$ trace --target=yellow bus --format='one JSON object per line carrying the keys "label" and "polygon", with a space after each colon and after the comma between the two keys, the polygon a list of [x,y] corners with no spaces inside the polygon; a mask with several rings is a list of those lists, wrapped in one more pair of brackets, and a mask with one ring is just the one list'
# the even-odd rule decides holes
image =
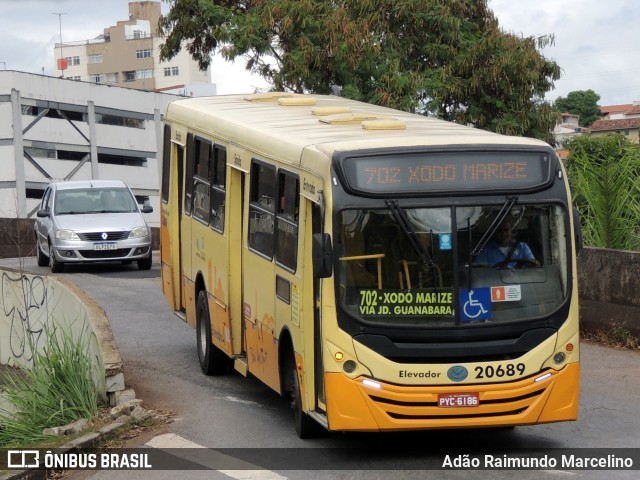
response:
{"label": "yellow bus", "polygon": [[[565,170],[550,145],[537,140],[505,136],[435,119],[332,96],[272,93],[174,100],[165,115],[161,189],[161,263],[163,291],[171,309],[195,329],[199,363],[204,374],[220,374],[234,370],[252,375],[291,401],[298,435],[303,438],[323,431],[385,431],[469,427],[507,427],[577,419],[579,391],[579,344],[576,260],[578,234]],[[509,240],[498,245],[500,235]]]}

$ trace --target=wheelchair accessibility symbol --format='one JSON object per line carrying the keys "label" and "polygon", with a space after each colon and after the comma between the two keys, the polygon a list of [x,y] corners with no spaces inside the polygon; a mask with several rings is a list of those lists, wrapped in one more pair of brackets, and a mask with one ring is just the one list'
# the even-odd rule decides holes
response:
{"label": "wheelchair accessibility symbol", "polygon": [[491,292],[490,288],[478,288],[470,290],[462,289],[460,291],[460,303],[461,321],[486,320],[491,318]]}

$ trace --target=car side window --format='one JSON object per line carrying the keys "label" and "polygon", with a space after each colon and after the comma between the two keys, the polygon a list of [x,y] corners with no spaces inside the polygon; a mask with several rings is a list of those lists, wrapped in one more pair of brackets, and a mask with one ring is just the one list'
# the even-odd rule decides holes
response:
{"label": "car side window", "polygon": [[50,206],[51,189],[47,188],[43,196],[43,199],[41,203],[41,208],[44,209],[49,208]]}

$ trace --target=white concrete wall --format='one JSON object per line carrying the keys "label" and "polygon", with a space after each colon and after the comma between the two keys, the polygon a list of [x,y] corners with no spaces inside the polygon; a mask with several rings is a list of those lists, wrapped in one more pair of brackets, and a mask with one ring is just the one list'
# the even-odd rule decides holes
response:
{"label": "white concrete wall", "polygon": [[23,272],[4,269],[0,271],[0,283],[2,308],[0,312],[0,363],[8,365],[19,365],[27,368],[31,367],[35,352],[42,352],[48,341],[47,335],[52,332],[59,334],[66,332],[76,340],[84,341],[94,368],[94,377],[101,399],[106,400],[109,392],[123,390],[122,373],[122,362],[110,329],[109,322],[103,310],[89,297],[71,283],[58,277],[27,274]]}
{"label": "white concrete wall", "polygon": [[[174,95],[150,92],[12,71],[0,71],[0,183],[0,215],[10,217],[23,216],[23,212],[31,212],[38,203],[38,199],[20,199],[27,207],[18,212],[16,208],[16,187],[15,182],[19,180],[14,149],[13,114],[11,99],[12,91],[19,91],[21,105],[37,106],[42,101],[60,103],[63,109],[67,106],[83,107],[88,113],[91,102],[97,113],[103,111],[125,117],[142,118],[144,128],[137,128],[96,123],[93,147],[100,153],[114,153],[144,159],[146,165],[142,167],[98,163],[97,169],[88,161],[69,179],[121,179],[139,194],[149,196],[154,212],[146,217],[151,226],[159,227],[159,170],[158,159],[161,140],[156,133],[163,131],[155,122],[165,113],[168,102],[181,97]],[[88,121],[72,121],[73,125],[64,119],[43,117],[23,135],[23,147],[41,147],[51,149],[90,152],[91,129]],[[46,176],[25,158],[19,159],[28,188],[43,189],[50,180],[47,175],[56,180],[67,178],[78,165],[78,161],[35,157],[36,162],[46,171]],[[23,130],[37,118],[32,115],[20,115]]]}

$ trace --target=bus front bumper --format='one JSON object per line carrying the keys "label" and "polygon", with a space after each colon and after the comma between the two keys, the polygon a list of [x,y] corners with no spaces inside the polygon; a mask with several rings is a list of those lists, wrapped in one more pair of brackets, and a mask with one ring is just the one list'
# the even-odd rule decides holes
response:
{"label": "bus front bumper", "polygon": [[[476,384],[441,386],[413,386],[389,384],[375,380],[376,388],[371,382],[362,383],[365,377],[350,379],[341,373],[325,373],[325,381],[329,429],[340,431],[388,431],[451,428],[508,426],[576,420],[578,414],[579,364],[569,364],[561,371],[547,370],[533,376],[513,382],[488,384]],[[478,394],[480,404],[470,407],[438,407],[438,395],[470,394]]]}

